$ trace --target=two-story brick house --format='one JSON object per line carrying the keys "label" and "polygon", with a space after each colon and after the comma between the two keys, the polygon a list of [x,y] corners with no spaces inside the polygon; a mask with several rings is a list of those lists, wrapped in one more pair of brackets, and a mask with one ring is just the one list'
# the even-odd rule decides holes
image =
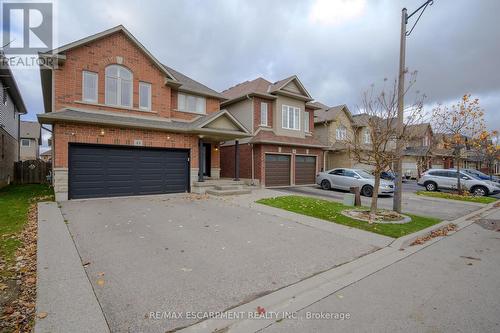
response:
{"label": "two-story brick house", "polygon": [[181,192],[189,192],[192,182],[203,181],[206,176],[218,179],[220,172],[219,142],[243,138],[249,135],[245,127],[228,112],[220,109],[220,103],[225,100],[223,95],[159,62],[133,35],[122,26],[113,28],[66,45],[42,55],[58,62],[57,69],[40,68],[45,113],[38,116],[39,122],[52,125],[53,183],[57,199],[101,197]]}
{"label": "two-story brick house", "polygon": [[3,54],[0,52],[0,84],[0,187],[7,185],[14,180],[14,163],[19,160],[19,143],[20,121],[20,115],[28,113],[12,72]]}
{"label": "two-story brick house", "polygon": [[[273,83],[263,78],[259,78],[241,83],[222,92],[223,96],[228,99],[220,105],[243,124],[254,137],[237,141],[226,141],[221,148],[221,173],[222,177],[241,178],[266,186],[280,186],[314,184],[316,173],[321,170],[323,163],[323,146],[314,136],[314,111],[319,107],[311,103],[313,99],[296,76],[292,76]],[[234,158],[235,151],[241,152],[239,161]],[[235,171],[235,166],[239,166],[239,176]]]}

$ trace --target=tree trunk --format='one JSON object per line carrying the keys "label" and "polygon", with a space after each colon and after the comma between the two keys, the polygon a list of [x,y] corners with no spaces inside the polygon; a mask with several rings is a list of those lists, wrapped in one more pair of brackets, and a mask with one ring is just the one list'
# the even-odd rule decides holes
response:
{"label": "tree trunk", "polygon": [[375,179],[370,209],[370,216],[369,223],[371,224],[375,218],[376,216],[378,200],[378,193],[380,185],[380,171],[376,170],[375,173]]}
{"label": "tree trunk", "polygon": [[463,194],[462,193],[461,183],[460,170],[459,158],[460,157],[456,158],[456,162],[457,180],[457,190],[459,195]]}

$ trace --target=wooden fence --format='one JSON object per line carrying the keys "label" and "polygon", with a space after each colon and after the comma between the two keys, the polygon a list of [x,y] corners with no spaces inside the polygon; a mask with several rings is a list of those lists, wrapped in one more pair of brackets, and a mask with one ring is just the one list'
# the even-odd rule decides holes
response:
{"label": "wooden fence", "polygon": [[51,174],[52,167],[51,162],[45,162],[42,160],[27,160],[25,161],[20,161],[15,163],[14,168],[15,169],[14,176],[14,182],[20,184],[45,183],[51,182],[48,176]]}

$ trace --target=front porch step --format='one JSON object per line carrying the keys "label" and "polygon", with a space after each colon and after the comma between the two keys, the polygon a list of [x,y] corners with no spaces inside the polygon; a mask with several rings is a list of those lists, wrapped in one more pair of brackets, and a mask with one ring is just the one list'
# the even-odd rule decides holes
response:
{"label": "front porch step", "polygon": [[232,185],[217,185],[213,187],[217,190],[235,190],[240,189],[243,187],[240,185],[236,185],[230,184]]}
{"label": "front porch step", "polygon": [[239,185],[240,186],[244,185],[244,181],[221,180],[207,180],[203,182],[195,181],[194,181],[192,186],[197,187],[207,187],[220,186],[224,186],[228,185],[235,186]]}
{"label": "front porch step", "polygon": [[211,195],[218,196],[223,196],[236,195],[247,194],[251,193],[251,190],[247,188],[241,188],[237,189],[210,189],[206,190],[206,193]]}

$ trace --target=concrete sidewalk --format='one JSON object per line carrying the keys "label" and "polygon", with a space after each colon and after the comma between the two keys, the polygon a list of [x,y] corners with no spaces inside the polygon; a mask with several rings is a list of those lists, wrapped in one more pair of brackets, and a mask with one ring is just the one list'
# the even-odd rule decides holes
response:
{"label": "concrete sidewalk", "polygon": [[38,203],[37,283],[37,291],[36,312],[39,314],[44,312],[48,315],[42,319],[37,319],[35,325],[35,333],[69,332],[94,333],[109,332],[109,329],[91,285],[84,270],[71,236],[66,226],[57,203],[51,202]]}

